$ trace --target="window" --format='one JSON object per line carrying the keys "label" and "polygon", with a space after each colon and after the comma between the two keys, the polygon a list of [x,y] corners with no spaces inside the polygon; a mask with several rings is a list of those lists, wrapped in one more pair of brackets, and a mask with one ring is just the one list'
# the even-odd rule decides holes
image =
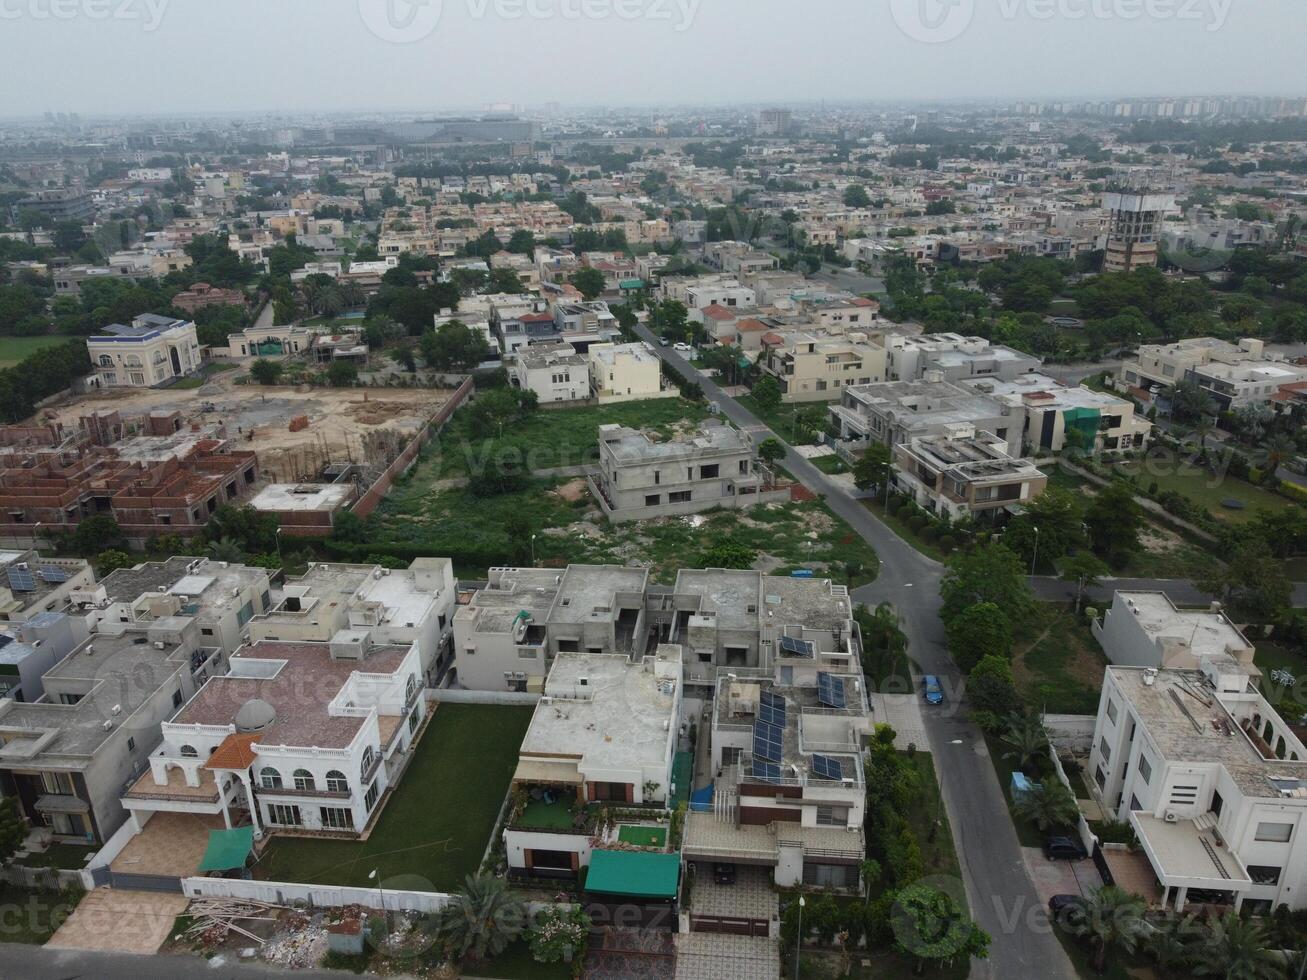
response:
{"label": "window", "polygon": [[410,736],[415,733],[419,723],[418,713],[416,709],[408,716],[408,729]]}
{"label": "window", "polygon": [[718,478],[721,467],[717,464],[712,465],[702,466],[700,469],[700,477],[705,480]]}
{"label": "window", "polygon": [[1174,805],[1178,805],[1182,806],[1195,804],[1197,797],[1198,787],[1190,785],[1177,785],[1172,787],[1170,794],[1170,803]]}
{"label": "window", "polygon": [[1246,868],[1254,885],[1278,885],[1282,869],[1278,867],[1250,865]]}
{"label": "window", "polygon": [[660,505],[661,501],[661,494],[653,494],[651,495],[646,495],[645,500],[645,506],[652,507]]}
{"label": "window", "polygon": [[300,826],[302,822],[300,809],[297,805],[275,804],[268,804],[268,819],[269,823],[286,826]]}
{"label": "window", "polygon": [[1138,811],[1142,810],[1142,805],[1136,796],[1132,794],[1130,802],[1130,811]]}
{"label": "window", "polygon": [[1118,709],[1115,701],[1109,699],[1107,703],[1106,712],[1107,717],[1114,723],[1116,723],[1118,719]]}
{"label": "window", "polygon": [[194,746],[187,744],[181,746],[180,751],[180,756],[183,758],[198,758],[198,751]]}
{"label": "window", "polygon": [[1255,836],[1255,841],[1272,842],[1287,842],[1291,839],[1294,827],[1293,823],[1282,823],[1262,822],[1257,825]]}
{"label": "window", "polygon": [[269,767],[264,767],[260,773],[260,782],[262,787],[266,789],[278,789],[282,788],[282,778],[280,773],[276,769]]}
{"label": "window", "polygon": [[366,778],[375,760],[375,753],[373,748],[370,744],[364,751],[360,768],[360,772],[361,778]]}
{"label": "window", "polygon": [[331,770],[326,775],[326,787],[329,792],[338,793],[345,793],[349,791],[349,786],[346,776],[338,770]]}
{"label": "window", "polygon": [[379,794],[378,786],[376,780],[370,786],[365,796],[364,802],[365,808],[370,813],[377,801]]}
{"label": "window", "polygon": [[75,792],[70,774],[64,773],[44,772],[41,776],[44,792],[53,795],[74,795]]}
{"label": "window", "polygon": [[1100,738],[1100,744],[1099,749],[1103,760],[1106,764],[1110,762],[1111,752],[1110,748],[1105,738]]}
{"label": "window", "polygon": [[315,780],[312,773],[304,769],[296,769],[293,775],[295,789],[301,791],[314,791],[316,788]]}
{"label": "window", "polygon": [[1150,782],[1151,772],[1151,765],[1146,756],[1141,754],[1139,760],[1139,774],[1146,785]]}
{"label": "window", "polygon": [[321,826],[325,829],[333,830],[343,830],[354,829],[353,814],[350,809],[322,807],[320,811]]}
{"label": "window", "polygon": [[682,491],[669,493],[668,498],[668,503],[683,503],[691,501],[692,496],[690,491]]}
{"label": "window", "polygon": [[803,869],[803,884],[810,886],[828,888],[851,888],[857,885],[858,869],[854,866],[818,864],[805,863]]}
{"label": "window", "polygon": [[1100,790],[1104,790],[1106,779],[1105,774],[1101,766],[1095,768],[1095,780]]}
{"label": "window", "polygon": [[412,701],[417,690],[417,681],[415,676],[410,675],[406,683],[405,696],[405,703]]}
{"label": "window", "polygon": [[841,827],[847,827],[848,821],[848,812],[846,808],[827,805],[818,805],[816,809],[816,826]]}

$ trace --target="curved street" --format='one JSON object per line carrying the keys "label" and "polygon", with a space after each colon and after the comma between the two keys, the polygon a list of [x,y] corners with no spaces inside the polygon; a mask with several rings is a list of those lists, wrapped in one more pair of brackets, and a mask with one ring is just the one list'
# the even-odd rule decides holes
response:
{"label": "curved street", "polygon": [[[808,488],[824,497],[826,504],[874,547],[882,563],[876,582],[853,591],[854,601],[871,605],[890,601],[898,612],[909,641],[909,653],[922,672],[937,674],[949,695],[944,710],[924,713],[926,728],[972,910],[978,922],[993,938],[989,959],[973,964],[972,977],[1076,977],[1070,961],[1051,928],[1034,886],[1026,872],[1003,790],[987,757],[987,748],[979,730],[957,709],[962,677],[947,652],[938,589],[942,566],[903,541],[840,486],[789,447],[783,466]],[[635,332],[685,377],[699,381],[705,394],[733,423],[764,438],[770,430],[671,347],[661,347],[652,332],[640,324]]]}

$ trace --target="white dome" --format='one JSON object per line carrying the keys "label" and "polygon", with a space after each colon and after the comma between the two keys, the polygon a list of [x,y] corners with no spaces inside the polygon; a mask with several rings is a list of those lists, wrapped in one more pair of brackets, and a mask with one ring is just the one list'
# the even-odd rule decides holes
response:
{"label": "white dome", "polygon": [[239,733],[252,733],[262,731],[271,725],[276,719],[276,712],[272,705],[261,699],[255,698],[245,703],[236,713],[234,723]]}

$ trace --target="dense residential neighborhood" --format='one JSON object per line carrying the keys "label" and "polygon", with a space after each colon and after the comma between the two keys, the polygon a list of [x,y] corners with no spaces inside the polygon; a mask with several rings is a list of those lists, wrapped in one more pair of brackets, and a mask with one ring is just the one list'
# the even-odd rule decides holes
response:
{"label": "dense residential neighborhood", "polygon": [[[675,3],[676,28],[640,4],[542,12],[362,2],[287,28],[281,6],[205,21],[195,9],[42,15],[35,4],[2,12],[15,75],[0,139],[0,976],[352,975],[643,980],[990,977],[1291,980],[1307,961],[1307,100],[1270,35],[1302,36],[1299,12],[1225,11],[1211,32],[1149,10],[1151,42],[1126,95],[1090,75],[1140,49],[1132,17],[1039,15],[1016,4],[999,34],[972,5],[776,14]],[[833,41],[867,29],[876,62],[835,82]],[[558,71],[564,49],[587,57],[587,73]],[[155,85],[120,85],[128,60]],[[1031,60],[1026,21],[1046,29]]]}

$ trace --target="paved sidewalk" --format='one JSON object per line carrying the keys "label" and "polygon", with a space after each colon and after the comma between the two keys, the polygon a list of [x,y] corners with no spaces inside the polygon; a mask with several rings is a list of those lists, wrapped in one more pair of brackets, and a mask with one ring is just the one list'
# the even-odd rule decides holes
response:
{"label": "paved sidewalk", "polygon": [[780,975],[779,940],[707,933],[690,933],[677,936],[676,980],[776,980]]}
{"label": "paved sidewalk", "polygon": [[46,944],[47,948],[146,954],[154,954],[169,936],[175,920],[189,906],[189,900],[181,894],[117,890],[105,887],[89,892],[68,919]]}

